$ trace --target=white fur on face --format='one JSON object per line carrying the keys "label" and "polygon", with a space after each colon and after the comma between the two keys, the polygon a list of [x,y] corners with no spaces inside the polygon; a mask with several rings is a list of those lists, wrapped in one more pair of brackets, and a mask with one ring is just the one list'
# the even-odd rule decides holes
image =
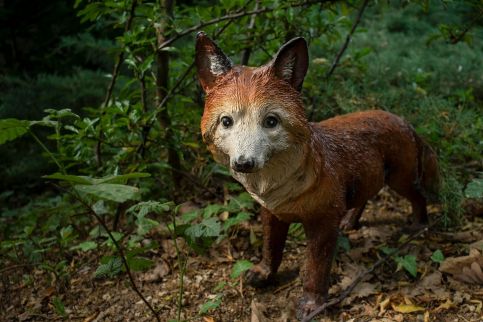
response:
{"label": "white fur on face", "polygon": [[[290,145],[288,132],[283,128],[285,111],[276,109],[251,108],[242,110],[236,109],[226,109],[231,111],[231,113],[222,113],[219,118],[220,120],[224,115],[233,118],[233,125],[225,129],[221,121],[215,131],[214,140],[214,145],[225,154],[229,156],[230,164],[226,164],[231,168],[235,161],[242,157],[246,159],[252,159],[256,162],[254,171],[260,170],[269,162],[270,158],[274,153],[286,150]],[[272,128],[267,128],[263,126],[263,121],[269,115],[276,115],[279,121],[276,127]]]}

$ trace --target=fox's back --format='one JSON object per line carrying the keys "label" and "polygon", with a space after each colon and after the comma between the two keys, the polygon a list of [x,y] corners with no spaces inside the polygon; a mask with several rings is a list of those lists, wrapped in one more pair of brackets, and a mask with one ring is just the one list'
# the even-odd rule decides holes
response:
{"label": "fox's back", "polygon": [[413,169],[417,172],[418,165],[419,145],[414,131],[410,125],[401,118],[388,112],[377,110],[358,112],[335,117],[312,125],[316,139],[323,147],[324,173],[330,173],[337,176],[337,180],[344,182],[349,196],[347,201],[350,206],[358,206],[373,195],[386,183],[393,178],[388,178],[388,173],[399,173],[403,169]]}

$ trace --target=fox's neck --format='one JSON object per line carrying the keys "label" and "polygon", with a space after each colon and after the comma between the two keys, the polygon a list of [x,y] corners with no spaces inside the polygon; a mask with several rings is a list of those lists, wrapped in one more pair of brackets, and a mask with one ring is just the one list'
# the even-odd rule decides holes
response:
{"label": "fox's neck", "polygon": [[256,200],[264,207],[275,214],[286,209],[285,204],[289,203],[295,199],[311,187],[317,179],[319,175],[320,164],[320,150],[313,146],[318,142],[312,134],[303,144],[291,146],[291,148],[273,156],[263,169],[255,173],[233,173],[234,178],[239,181],[252,196]]}

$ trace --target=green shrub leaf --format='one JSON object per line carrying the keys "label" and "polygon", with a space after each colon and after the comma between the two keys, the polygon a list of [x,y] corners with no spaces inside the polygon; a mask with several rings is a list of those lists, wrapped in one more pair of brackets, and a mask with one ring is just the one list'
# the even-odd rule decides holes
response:
{"label": "green shrub leaf", "polygon": [[414,277],[418,276],[417,275],[417,266],[416,257],[412,255],[406,255],[403,257],[396,257],[395,260],[398,264],[398,266],[402,267]]}
{"label": "green shrub leaf", "polygon": [[139,194],[139,189],[135,187],[126,185],[106,183],[94,185],[75,185],[74,188],[78,191],[82,193],[87,194],[100,199],[110,200],[116,202],[120,203],[124,202],[128,200],[133,200],[138,198]]}
{"label": "green shrub leaf", "polygon": [[432,253],[431,260],[436,263],[441,263],[443,262],[445,258],[441,250],[437,249],[433,254]]}
{"label": "green shrub leaf", "polygon": [[250,269],[253,265],[253,263],[247,260],[238,260],[234,265],[231,272],[230,277],[233,279],[238,278],[241,274]]}
{"label": "green shrub leaf", "polygon": [[470,198],[478,199],[483,197],[483,179],[479,178],[476,178],[469,182],[465,190],[465,197]]}
{"label": "green shrub leaf", "polygon": [[25,120],[9,119],[0,119],[0,144],[4,144],[5,142],[13,140],[27,133],[31,122]]}

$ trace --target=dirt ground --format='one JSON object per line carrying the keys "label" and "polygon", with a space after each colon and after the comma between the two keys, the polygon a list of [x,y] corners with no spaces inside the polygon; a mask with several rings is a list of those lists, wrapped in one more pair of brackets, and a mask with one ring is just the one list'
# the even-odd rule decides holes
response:
{"label": "dirt ground", "polygon": [[[413,277],[392,259],[377,268],[362,281],[343,302],[315,318],[318,321],[483,321],[483,276],[482,272],[483,220],[480,212],[467,216],[467,222],[458,231],[450,232],[433,229],[413,241],[401,252],[400,256],[413,255],[417,257],[417,277]],[[238,230],[233,237],[215,245],[207,255],[190,254],[185,275],[181,314],[181,320],[210,322],[219,321],[295,321],[295,308],[302,291],[299,273],[304,259],[305,243],[296,230],[290,236],[276,285],[261,289],[255,289],[244,284],[242,278],[230,279],[233,264],[241,258],[257,262],[260,255],[259,244],[261,237],[261,225],[257,220]],[[11,267],[1,270],[0,320],[5,321],[155,321],[147,307],[130,287],[127,275],[122,275],[115,279],[101,280],[92,278],[99,259],[94,253],[80,253],[70,260],[70,281],[64,282],[52,275],[31,267]],[[408,225],[410,206],[387,191],[380,194],[365,210],[361,229],[345,232],[351,248],[339,251],[332,269],[330,297],[338,296],[361,273],[365,271],[382,256],[381,246],[396,247],[404,240],[403,227]],[[159,311],[160,321],[176,320],[179,294],[179,270],[172,240],[160,239],[161,248],[150,255],[157,261],[156,267],[146,272],[135,274],[136,283],[149,302]],[[210,300],[214,302],[221,300],[219,306],[200,315],[200,306]],[[64,306],[67,318],[55,313],[54,299],[59,299]],[[444,254],[445,260],[440,264],[430,258],[438,248]],[[27,282],[26,273],[33,277]],[[429,209],[434,213],[438,209]]]}

